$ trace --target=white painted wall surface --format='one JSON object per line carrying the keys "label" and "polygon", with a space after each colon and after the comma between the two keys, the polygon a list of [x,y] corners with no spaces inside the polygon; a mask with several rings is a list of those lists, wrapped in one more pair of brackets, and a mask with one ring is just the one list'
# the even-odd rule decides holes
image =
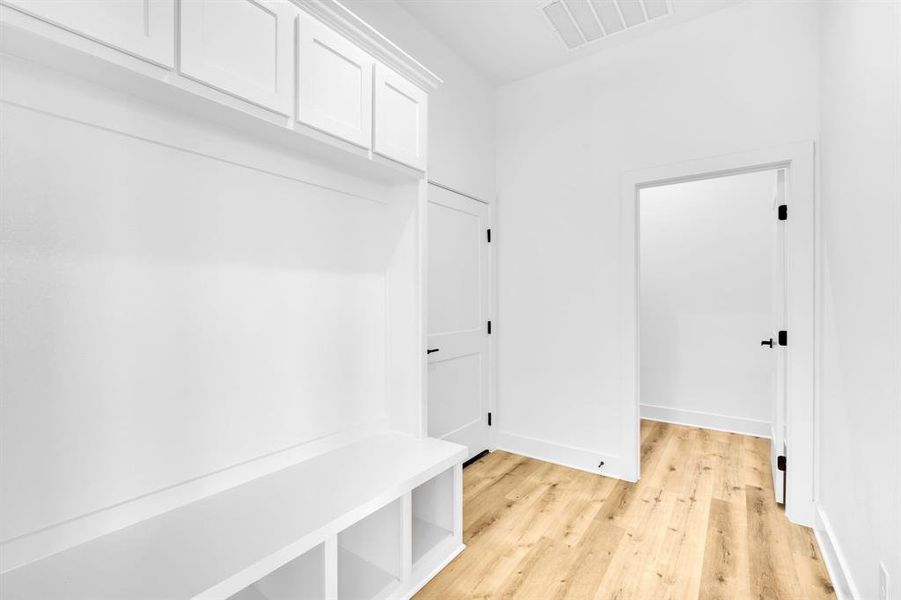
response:
{"label": "white painted wall surface", "polygon": [[398,4],[392,0],[347,0],[343,4],[443,79],[444,83],[429,96],[429,179],[485,201],[493,201],[495,197],[495,88]]}
{"label": "white painted wall surface", "polygon": [[[2,63],[0,230],[3,281],[0,290],[0,354],[3,366],[0,423],[0,480],[3,541],[72,519],[385,416],[385,268],[397,243],[380,190],[365,198],[350,176],[333,179],[349,193],[326,189],[327,175],[300,157],[160,107],[6,57]],[[35,111],[19,106],[30,95]]]}
{"label": "white painted wall surface", "polygon": [[571,463],[595,470],[598,455],[608,457],[607,472],[615,475],[617,457],[628,451],[620,432],[620,185],[623,172],[664,164],[816,138],[818,130],[818,6],[814,3],[764,2],[729,8],[577,63],[500,88],[498,102],[498,221],[499,301],[498,330],[499,426],[504,443],[528,441],[545,453],[571,456]]}
{"label": "white painted wall surface", "polygon": [[772,207],[776,171],[760,172],[650,188],[640,191],[640,390],[643,416],[694,425],[730,429],[745,433],[769,435],[773,393],[773,351],[760,346],[760,340],[772,336],[772,262],[775,245],[775,214]]}
{"label": "white painted wall surface", "polygon": [[878,563],[883,560],[892,575],[889,599],[901,597],[901,324],[901,80],[901,5],[896,2],[825,2],[822,11],[822,141],[820,153],[823,293],[819,422],[819,469],[818,504],[831,526],[832,542],[841,554],[852,592],[861,600],[878,599]]}

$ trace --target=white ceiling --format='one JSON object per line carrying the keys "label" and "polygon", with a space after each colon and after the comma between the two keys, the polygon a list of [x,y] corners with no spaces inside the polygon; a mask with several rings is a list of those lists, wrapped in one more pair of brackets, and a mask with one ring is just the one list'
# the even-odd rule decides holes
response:
{"label": "white ceiling", "polygon": [[568,50],[549,24],[541,9],[549,0],[397,0],[407,11],[492,82],[500,84],[523,78],[653,33],[742,0],[671,0],[673,14],[593,42],[572,51]]}

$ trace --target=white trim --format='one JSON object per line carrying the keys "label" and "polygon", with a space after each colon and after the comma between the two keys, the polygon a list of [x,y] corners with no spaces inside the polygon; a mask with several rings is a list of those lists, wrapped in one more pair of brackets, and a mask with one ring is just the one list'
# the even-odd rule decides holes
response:
{"label": "white trim", "polygon": [[844,554],[840,547],[830,522],[822,506],[818,504],[816,508],[816,520],[814,528],[815,536],[832,584],[835,590],[836,595],[839,600],[856,600],[862,598],[851,576],[851,572]]}
{"label": "white trim", "polygon": [[425,91],[430,92],[443,83],[442,79],[396,45],[336,0],[291,0],[298,6],[323,22],[370,54],[380,62],[389,67]]}
{"label": "white trim", "polygon": [[640,414],[642,419],[713,430],[765,438],[771,438],[771,423],[767,421],[722,415],[708,412],[645,404],[640,404]]}
{"label": "white trim", "polygon": [[[637,481],[628,477],[620,457],[615,455],[604,454],[594,450],[561,444],[501,431],[497,435],[497,449],[547,462],[596,474],[629,481]],[[605,462],[602,468],[597,468],[601,461]]]}
{"label": "white trim", "polygon": [[786,492],[786,515],[795,523],[811,526],[814,520],[813,480],[814,474],[814,383],[816,374],[814,361],[816,300],[815,289],[816,250],[814,144],[808,140],[771,148],[705,158],[630,172],[623,175],[620,211],[621,248],[621,411],[622,467],[628,479],[636,480],[640,473],[639,404],[640,400],[639,355],[638,191],[643,188],[728,175],[780,168],[788,168],[790,216],[787,222],[789,311],[788,324],[790,342],[788,348],[787,447],[791,449],[791,469]]}

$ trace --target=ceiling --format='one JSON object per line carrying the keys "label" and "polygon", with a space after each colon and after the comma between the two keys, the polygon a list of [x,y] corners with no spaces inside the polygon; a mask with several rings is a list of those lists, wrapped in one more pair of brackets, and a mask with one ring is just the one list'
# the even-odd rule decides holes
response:
{"label": "ceiling", "polygon": [[[551,0],[397,0],[408,12],[493,83],[502,84],[532,75],[653,33],[735,3],[741,0],[670,0],[671,14],[597,40],[570,51],[551,26],[541,9]],[[566,0],[571,3],[586,3],[590,0]],[[593,0],[597,2],[610,2],[613,0]]]}

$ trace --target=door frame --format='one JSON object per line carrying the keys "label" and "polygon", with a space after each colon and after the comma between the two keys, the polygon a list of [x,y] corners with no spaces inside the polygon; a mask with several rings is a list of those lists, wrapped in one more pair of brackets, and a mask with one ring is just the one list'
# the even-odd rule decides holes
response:
{"label": "door frame", "polygon": [[814,142],[806,141],[769,148],[711,157],[623,173],[620,213],[621,237],[621,426],[624,472],[629,481],[638,481],[640,474],[639,232],[639,191],[644,188],[764,170],[786,168],[789,212],[786,228],[787,271],[786,275],[788,344],[787,348],[786,443],[790,475],[785,493],[786,514],[791,521],[808,526],[814,524],[815,422],[816,340],[817,306],[816,299],[817,245]]}

